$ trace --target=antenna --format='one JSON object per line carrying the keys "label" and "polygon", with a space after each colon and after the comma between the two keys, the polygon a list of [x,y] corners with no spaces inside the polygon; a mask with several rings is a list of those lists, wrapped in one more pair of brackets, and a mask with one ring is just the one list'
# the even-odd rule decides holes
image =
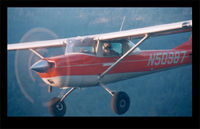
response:
{"label": "antenna", "polygon": [[124,15],[123,20],[120,28],[120,32],[121,31],[126,17]]}

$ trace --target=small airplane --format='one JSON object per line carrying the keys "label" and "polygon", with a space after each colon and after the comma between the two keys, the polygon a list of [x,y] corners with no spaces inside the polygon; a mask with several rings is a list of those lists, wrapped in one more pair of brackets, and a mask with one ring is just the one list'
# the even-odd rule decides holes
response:
{"label": "small airplane", "polygon": [[[173,23],[128,30],[121,30],[117,32],[74,37],[61,39],[29,42],[10,44],[7,45],[7,50],[21,50],[28,49],[41,58],[41,59],[33,64],[30,69],[36,72],[45,83],[49,86],[47,91],[52,92],[52,87],[56,87],[67,91],[62,97],[53,97],[48,103],[49,112],[54,116],[64,116],[66,112],[66,107],[64,100],[71,92],[78,88],[97,86],[101,86],[112,96],[111,105],[113,112],[120,115],[125,113],[128,111],[130,104],[130,98],[124,91],[115,92],[106,87],[106,84],[123,80],[160,71],[187,65],[192,63],[192,34],[189,40],[178,46],[172,49],[166,50],[141,50],[138,46],[151,37],[186,32],[192,31],[192,20],[184,21]],[[65,47],[65,53],[62,55],[45,58],[35,49],[42,48],[48,48],[51,47]],[[140,39],[135,45],[130,39]]]}

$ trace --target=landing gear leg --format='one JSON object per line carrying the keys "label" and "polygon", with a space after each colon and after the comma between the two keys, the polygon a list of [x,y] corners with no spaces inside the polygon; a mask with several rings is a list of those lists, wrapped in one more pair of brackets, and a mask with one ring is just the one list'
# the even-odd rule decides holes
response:
{"label": "landing gear leg", "polygon": [[48,103],[48,106],[50,114],[52,114],[54,116],[64,116],[66,111],[66,106],[63,100],[76,88],[71,88],[68,92],[64,94],[61,98],[57,97],[52,98]]}
{"label": "landing gear leg", "polygon": [[114,96],[115,92],[114,92],[109,89],[102,83],[99,84],[112,96]]}
{"label": "landing gear leg", "polygon": [[52,91],[52,86],[48,86],[48,92],[51,93]]}
{"label": "landing gear leg", "polygon": [[113,92],[104,85],[105,84],[100,83],[101,86],[110,94],[111,94],[112,98],[111,103],[111,107],[114,113],[115,112],[117,114],[121,115],[128,111],[130,105],[130,101],[129,97],[126,93],[121,91],[119,92]]}

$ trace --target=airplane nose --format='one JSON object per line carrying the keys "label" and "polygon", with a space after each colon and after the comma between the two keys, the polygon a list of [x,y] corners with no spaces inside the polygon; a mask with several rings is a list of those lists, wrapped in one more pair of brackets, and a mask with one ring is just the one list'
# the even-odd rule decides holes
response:
{"label": "airplane nose", "polygon": [[44,60],[40,60],[38,61],[31,66],[31,70],[33,70],[40,73],[44,73],[47,72],[50,67],[50,65],[48,61]]}

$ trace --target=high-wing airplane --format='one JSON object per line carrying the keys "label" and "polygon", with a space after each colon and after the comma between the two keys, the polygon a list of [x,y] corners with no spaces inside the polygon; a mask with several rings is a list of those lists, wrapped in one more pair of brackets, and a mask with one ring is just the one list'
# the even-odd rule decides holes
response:
{"label": "high-wing airplane", "polygon": [[[66,107],[64,100],[69,94],[77,88],[97,86],[101,86],[112,96],[111,107],[115,113],[120,115],[125,113],[129,108],[131,102],[128,95],[123,91],[115,92],[106,87],[106,84],[123,80],[160,71],[187,65],[192,63],[192,36],[184,43],[172,49],[166,50],[141,50],[138,46],[150,37],[172,34],[192,31],[192,20],[183,21],[174,23],[159,25],[141,28],[108,33],[74,37],[61,39],[21,43],[9,44],[7,46],[7,50],[22,50],[26,49],[31,51],[41,58],[41,59],[33,64],[30,69],[36,72],[49,87],[47,91],[52,92],[52,87],[56,87],[67,91],[61,98],[57,97],[52,98],[48,103],[50,113],[54,116],[64,116],[66,112]],[[65,47],[65,53],[62,55],[46,58],[37,51],[38,48],[47,48],[49,47]],[[140,39],[135,45],[130,39]]]}

